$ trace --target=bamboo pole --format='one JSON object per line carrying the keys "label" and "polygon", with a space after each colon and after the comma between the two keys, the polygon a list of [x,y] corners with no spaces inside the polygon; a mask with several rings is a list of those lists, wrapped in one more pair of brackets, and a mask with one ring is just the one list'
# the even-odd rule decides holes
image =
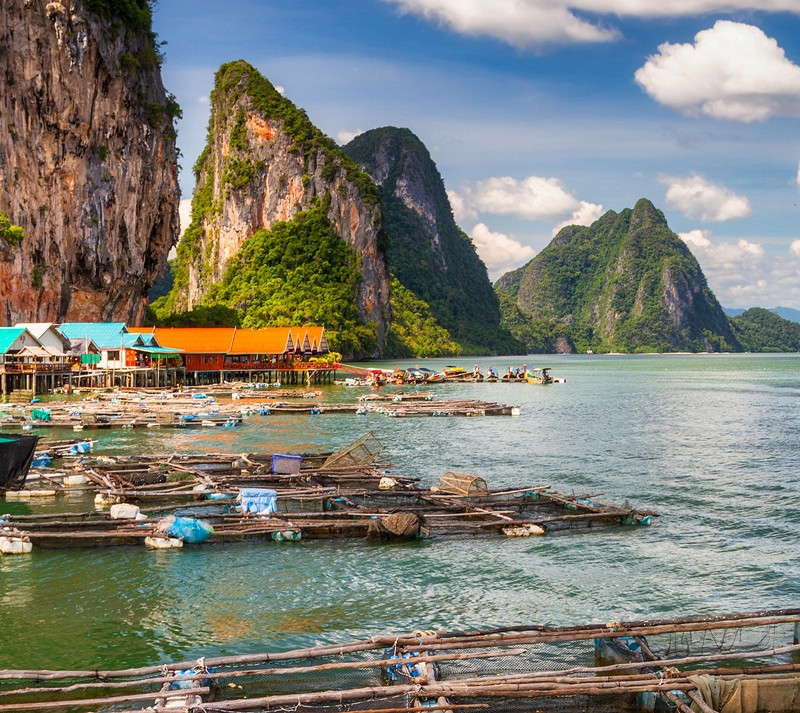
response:
{"label": "bamboo pole", "polygon": [[[420,656],[409,659],[380,659],[351,662],[335,662],[312,666],[302,666],[279,668],[254,669],[220,672],[201,672],[188,676],[181,676],[181,681],[204,680],[212,680],[258,676],[285,675],[292,675],[331,670],[356,669],[367,669],[399,664],[493,658],[501,656],[521,655],[525,653],[524,648],[500,652],[476,652],[467,654]],[[175,681],[173,676],[160,676],[129,681],[115,682],[104,681],[98,682],[84,682],[62,687],[44,687],[21,689],[4,692],[0,691],[0,698],[10,695],[46,693],[63,693],[94,688],[121,688]]]}
{"label": "bamboo pole", "polygon": [[[508,632],[495,635],[478,634],[449,634],[445,632],[436,632],[436,637],[425,637],[410,644],[409,651],[419,648],[468,648],[476,641],[483,642],[479,645],[522,645],[528,643],[548,643],[567,640],[584,640],[596,638],[615,638],[623,636],[666,634],[723,629],[739,628],[743,626],[742,620],[719,620],[712,622],[694,622],[652,625],[631,623],[627,624],[617,623],[606,625],[597,625],[581,628],[551,628],[543,627],[529,630],[510,628]],[[786,617],[772,617],[756,620],[749,620],[747,627],[762,626],[800,621],[800,616],[793,615]],[[395,640],[388,637],[377,637],[383,642]]]}
{"label": "bamboo pole", "polygon": [[210,689],[206,687],[200,687],[189,689],[177,689],[173,691],[160,691],[147,694],[135,694],[107,698],[40,702],[5,704],[0,704],[0,712],[16,713],[20,711],[48,710],[54,708],[85,707],[91,705],[98,705],[107,706],[117,703],[154,700],[158,698],[173,698],[191,695],[204,695],[210,693]]}
{"label": "bamboo pole", "polygon": [[676,696],[670,691],[665,691],[663,694],[667,699],[671,701],[680,712],[681,713],[696,713],[684,703]]}

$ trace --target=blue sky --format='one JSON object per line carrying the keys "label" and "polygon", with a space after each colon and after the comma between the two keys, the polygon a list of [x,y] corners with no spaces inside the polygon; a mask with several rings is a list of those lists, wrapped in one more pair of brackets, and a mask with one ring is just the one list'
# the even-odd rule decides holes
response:
{"label": "blue sky", "polygon": [[178,128],[183,199],[189,201],[194,187],[191,167],[204,145],[214,73],[222,63],[241,58],[251,63],[331,137],[343,144],[361,131],[384,126],[408,127],[426,144],[446,184],[458,223],[471,236],[493,279],[527,262],[550,242],[558,226],[571,223],[589,224],[607,210],[622,211],[644,196],[652,201],[692,249],[722,305],[729,307],[800,305],[800,0],[415,0],[230,0],[226,2],[159,0],[154,9],[154,29],[165,44],[164,83],[184,109]]}

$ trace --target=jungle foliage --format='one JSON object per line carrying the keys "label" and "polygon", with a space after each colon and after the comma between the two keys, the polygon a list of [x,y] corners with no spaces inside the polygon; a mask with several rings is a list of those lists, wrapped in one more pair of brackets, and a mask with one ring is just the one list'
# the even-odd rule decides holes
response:
{"label": "jungle foliage", "polygon": [[241,315],[237,310],[221,305],[199,305],[195,309],[185,312],[166,314],[159,316],[159,302],[157,301],[147,307],[144,323],[145,326],[174,327],[241,327]]}
{"label": "jungle foliage", "polygon": [[523,324],[506,322],[516,337],[524,338],[524,330],[529,329],[538,335],[543,328],[565,331],[577,351],[615,352],[725,351],[738,349],[739,345],[721,308],[706,282],[698,263],[683,241],[669,229],[663,215],[648,201],[642,198],[633,210],[627,209],[618,214],[610,210],[590,227],[572,226],[565,228],[525,267],[503,276],[496,285],[496,290],[506,292],[525,317]]}
{"label": "jungle foliage", "polygon": [[338,236],[326,215],[326,206],[321,202],[316,207],[297,214],[289,221],[275,223],[270,230],[259,230],[247,240],[229,265],[221,281],[213,285],[201,302],[204,306],[223,305],[241,312],[241,325],[246,328],[310,324],[325,325],[331,348],[349,355],[369,355],[377,350],[376,325],[362,325],[356,301],[361,278],[358,269],[358,255]]}
{"label": "jungle foliage", "polygon": [[418,298],[409,290],[402,285],[394,276],[391,281],[391,299],[392,321],[386,348],[387,355],[399,358],[456,356],[461,353],[461,346],[452,339],[448,331],[439,325],[428,304]]}
{"label": "jungle foliage", "polygon": [[752,308],[738,316],[731,318],[731,324],[742,346],[746,351],[755,352],[793,352],[800,351],[800,324],[785,319],[769,310],[761,308]]}
{"label": "jungle foliage", "polygon": [[575,351],[569,326],[552,319],[542,318],[533,318],[525,314],[507,292],[498,289],[497,293],[503,322],[515,337],[525,344],[527,353],[544,354],[563,351],[562,343],[571,351]]}

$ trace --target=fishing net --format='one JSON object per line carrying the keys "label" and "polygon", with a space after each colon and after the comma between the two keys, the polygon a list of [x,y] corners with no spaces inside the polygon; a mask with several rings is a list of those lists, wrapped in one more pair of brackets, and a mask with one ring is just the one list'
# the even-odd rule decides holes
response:
{"label": "fishing net", "polygon": [[384,447],[371,430],[368,432],[348,445],[332,454],[328,457],[323,465],[322,469],[339,468],[345,466],[363,466],[375,463]]}

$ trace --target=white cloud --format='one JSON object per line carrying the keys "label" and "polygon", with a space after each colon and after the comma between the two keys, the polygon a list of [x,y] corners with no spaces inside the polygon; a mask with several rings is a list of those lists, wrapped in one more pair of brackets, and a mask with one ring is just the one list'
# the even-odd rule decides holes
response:
{"label": "white cloud", "polygon": [[498,215],[512,215],[527,220],[547,220],[563,218],[584,210],[589,204],[579,201],[566,190],[559,179],[531,176],[520,181],[508,176],[490,178],[471,184],[465,184],[458,193],[451,192],[451,203],[457,203],[462,214],[486,213]]}
{"label": "white cloud", "polygon": [[800,164],[799,162],[798,169],[795,181],[798,186],[800,187]]}
{"label": "white cloud", "polygon": [[708,230],[694,230],[679,235],[690,248],[700,264],[709,285],[723,306],[748,308],[755,306],[769,308],[779,305],[800,305],[800,238],[793,241],[786,254],[767,255],[761,244],[742,239],[715,240]]}
{"label": "white cloud", "polygon": [[274,85],[275,90],[281,95],[284,96],[285,94],[285,89],[283,86],[279,85]]}
{"label": "white cloud", "polygon": [[739,270],[754,262],[760,261],[764,256],[764,250],[761,244],[739,239],[735,242],[713,242],[709,239],[710,231],[704,230],[695,230],[684,233],[679,233],[679,237],[687,244],[698,259],[712,270]]}
{"label": "white cloud", "polygon": [[209,96],[205,95],[204,95],[197,98],[197,102],[202,105],[208,105],[210,102]]}
{"label": "white cloud", "polygon": [[602,216],[603,212],[602,205],[589,203],[585,201],[581,201],[579,206],[573,213],[571,217],[556,225],[552,230],[553,237],[563,228],[569,225],[574,225],[589,226]]}
{"label": "white cloud", "polygon": [[466,221],[476,220],[478,216],[477,211],[467,205],[467,204],[460,194],[450,189],[445,189],[452,209],[455,221],[460,224]]}
{"label": "white cloud", "polygon": [[498,277],[508,271],[516,268],[526,263],[536,255],[535,250],[502,233],[492,231],[483,223],[477,223],[471,231],[471,237],[479,255],[487,267],[489,274]]}
{"label": "white cloud", "polygon": [[364,129],[359,128],[354,131],[340,130],[337,134],[337,140],[340,145],[345,145],[351,141],[357,136],[364,133]]}
{"label": "white cloud", "polygon": [[747,217],[751,212],[750,202],[745,196],[739,195],[722,185],[713,183],[699,175],[693,174],[688,177],[660,176],[659,181],[667,186],[666,201],[672,207],[678,210],[687,217],[705,222],[720,222]]}
{"label": "white cloud", "polygon": [[492,3],[481,0],[383,0],[398,7],[401,12],[411,13],[439,23],[458,33],[470,36],[489,36],[519,48],[534,48],[546,45],[613,41],[620,38],[620,32],[602,19],[595,22],[582,15],[589,12],[592,17],[607,15],[611,17],[638,17],[645,18],[694,16],[707,13],[746,10],[800,12],[797,0],[671,0],[667,2],[655,2],[651,0],[506,0]]}
{"label": "white cloud", "polygon": [[461,34],[473,36],[490,36],[520,49],[555,43],[562,44],[588,42],[603,42],[617,39],[619,33],[611,28],[582,19],[571,11],[568,3],[549,0],[522,0],[488,3],[483,0],[387,0],[404,12],[413,13],[438,22]]}
{"label": "white cloud", "polygon": [[179,204],[180,235],[182,237],[184,232],[191,222],[191,199],[182,199]]}
{"label": "white cloud", "polygon": [[745,122],[762,121],[772,116],[800,117],[800,68],[788,60],[776,41],[754,26],[720,19],[712,28],[695,34],[695,44],[661,44],[657,55],[651,56],[645,64],[635,72],[635,79],[650,96],[658,102],[688,115],[704,114],[716,118]]}

